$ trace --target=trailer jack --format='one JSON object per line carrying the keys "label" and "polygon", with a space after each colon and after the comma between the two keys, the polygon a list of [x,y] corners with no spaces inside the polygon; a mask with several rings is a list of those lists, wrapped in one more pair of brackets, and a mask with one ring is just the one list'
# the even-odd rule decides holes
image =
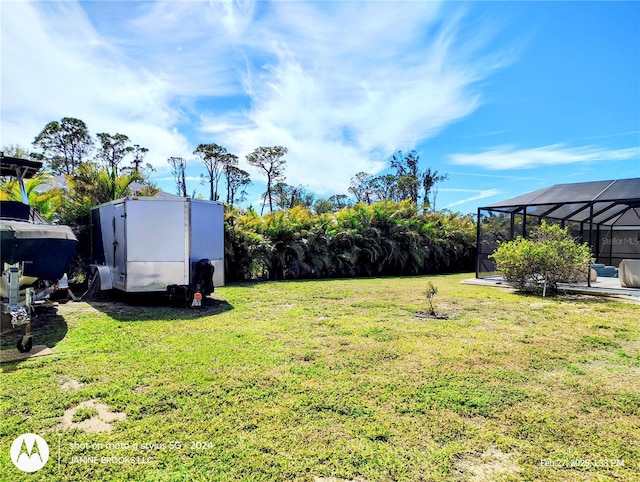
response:
{"label": "trailer jack", "polygon": [[17,343],[17,347],[18,351],[25,353],[30,351],[33,345],[33,341],[31,333],[31,318],[33,295],[33,289],[29,288],[25,289],[25,298],[23,302],[20,302],[20,278],[22,274],[22,263],[9,264],[5,263],[3,275],[6,283],[8,295],[8,303],[3,303],[2,312],[10,314],[11,323],[14,328],[20,326],[25,326],[25,330],[24,335],[20,337]]}

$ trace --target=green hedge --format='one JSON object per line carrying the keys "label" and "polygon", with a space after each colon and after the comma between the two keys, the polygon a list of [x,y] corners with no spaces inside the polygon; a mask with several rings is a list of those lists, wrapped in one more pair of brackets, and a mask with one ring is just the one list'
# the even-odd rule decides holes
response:
{"label": "green hedge", "polygon": [[303,206],[259,216],[253,211],[229,210],[226,214],[226,278],[231,281],[258,279],[276,280],[314,278],[401,275],[411,275],[472,270],[475,259],[475,223],[472,217],[448,212],[430,212],[420,215],[416,206],[407,201],[399,202],[383,201],[372,205],[358,204],[335,213],[316,215]]}

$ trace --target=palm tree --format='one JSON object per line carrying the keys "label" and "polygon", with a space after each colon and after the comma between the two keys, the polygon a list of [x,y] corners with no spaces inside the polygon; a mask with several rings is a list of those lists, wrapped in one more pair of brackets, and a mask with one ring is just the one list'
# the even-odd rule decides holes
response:
{"label": "palm tree", "polygon": [[151,196],[156,194],[159,190],[145,179],[141,172],[133,170],[127,171],[114,177],[112,172],[109,168],[100,166],[95,163],[85,162],[75,170],[72,175],[66,176],[69,189],[64,197],[63,208],[63,215],[66,221],[71,224],[87,224],[92,207],[110,201],[129,195]]}
{"label": "palm tree", "polygon": [[[61,203],[61,190],[52,186],[54,179],[50,174],[45,173],[41,173],[25,180],[24,184],[29,204],[47,220],[53,221],[55,218]],[[18,181],[13,178],[7,182],[0,183],[0,200],[22,201],[22,196]]]}

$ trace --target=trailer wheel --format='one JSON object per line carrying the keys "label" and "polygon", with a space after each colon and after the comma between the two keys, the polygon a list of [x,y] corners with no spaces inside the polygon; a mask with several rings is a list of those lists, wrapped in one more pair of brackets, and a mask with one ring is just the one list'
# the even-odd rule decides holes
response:
{"label": "trailer wheel", "polygon": [[87,291],[79,298],[82,299],[95,300],[101,288],[100,284],[100,277],[99,272],[96,268],[88,267],[86,271],[87,276],[88,280],[88,286]]}
{"label": "trailer wheel", "polygon": [[19,352],[24,353],[30,352],[33,346],[33,338],[31,336],[27,337],[20,337],[16,345]]}

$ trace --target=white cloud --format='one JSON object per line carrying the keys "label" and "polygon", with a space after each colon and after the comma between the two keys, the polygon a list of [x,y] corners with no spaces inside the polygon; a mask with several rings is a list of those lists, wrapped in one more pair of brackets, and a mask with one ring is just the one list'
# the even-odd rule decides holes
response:
{"label": "white cloud", "polygon": [[640,157],[640,147],[620,149],[607,149],[596,146],[569,147],[564,144],[554,144],[537,148],[525,149],[518,149],[513,146],[501,146],[479,153],[470,154],[466,153],[453,154],[449,156],[449,161],[454,164],[472,166],[495,170],[523,169],[574,163],[627,160]]}
{"label": "white cloud", "polygon": [[237,58],[236,39],[243,36],[253,16],[254,2],[238,2],[229,0],[208,2],[192,1],[179,2],[173,1],[164,1],[148,3],[139,2],[140,9],[135,16],[129,14],[126,21],[113,33],[113,40],[127,53],[168,82],[171,95],[187,102],[192,98],[203,96],[228,96],[242,93],[239,71],[244,65],[243,58]]}
{"label": "white cloud", "polygon": [[34,138],[48,122],[66,117],[76,117],[85,121],[91,132],[123,133],[129,136],[132,142],[151,148],[147,161],[160,166],[168,156],[190,152],[185,137],[173,127],[180,115],[170,107],[170,86],[159,76],[143,68],[138,68],[97,33],[81,8],[73,2],[46,2],[37,4],[26,2],[6,2],[2,8],[2,145],[18,143],[29,147]]}
{"label": "white cloud", "polygon": [[[156,182],[171,182],[175,183],[175,178],[171,176],[156,176],[152,179]],[[201,181],[201,177],[197,176],[185,176],[185,181],[190,182],[198,183]]]}
{"label": "white cloud", "polygon": [[549,179],[546,177],[539,177],[523,176],[509,175],[491,174],[471,172],[449,171],[448,170],[448,174],[459,176],[479,177],[486,178],[502,179],[506,179],[514,181],[526,181],[545,182]]}
{"label": "white cloud", "polygon": [[486,25],[470,25],[459,5],[427,2],[227,2],[88,2],[81,5],[71,1],[31,2],[4,2],[2,21],[2,144],[29,144],[46,123],[67,116],[83,119],[92,132],[123,133],[150,150],[146,160],[167,173],[169,155],[193,159],[192,152],[199,142],[217,142],[243,158],[248,152],[261,145],[283,145],[288,147],[287,183],[304,185],[321,195],[346,191],[350,178],[358,171],[376,173],[384,169],[388,156],[396,149],[408,150],[472,113],[482,102],[476,83],[507,63],[507,57],[490,53],[493,30]]}
{"label": "white cloud", "polygon": [[251,107],[240,117],[228,119],[225,113],[207,116],[202,125],[203,132],[216,133],[221,142],[242,157],[259,145],[284,145],[289,148],[287,174],[288,183],[305,185],[317,193],[345,192],[351,177],[358,171],[378,172],[386,167],[386,158],[397,149],[410,149],[422,140],[435,136],[448,125],[469,115],[480,103],[480,97],[472,84],[504,64],[505,59],[484,57],[480,51],[486,46],[485,31],[480,41],[469,28],[465,33],[466,42],[458,34],[464,20],[458,15],[441,15],[438,3],[352,2],[278,2],[270,15],[253,24],[253,33],[242,47],[254,58],[266,59],[266,63],[249,63],[244,79],[244,90],[251,98]]}
{"label": "white cloud", "polygon": [[493,188],[484,190],[458,189],[450,189],[444,188],[439,191],[446,192],[459,192],[474,193],[474,195],[469,197],[464,198],[448,204],[443,209],[449,209],[453,207],[461,205],[474,201],[478,200],[483,199],[497,195],[502,192],[498,189]]}

